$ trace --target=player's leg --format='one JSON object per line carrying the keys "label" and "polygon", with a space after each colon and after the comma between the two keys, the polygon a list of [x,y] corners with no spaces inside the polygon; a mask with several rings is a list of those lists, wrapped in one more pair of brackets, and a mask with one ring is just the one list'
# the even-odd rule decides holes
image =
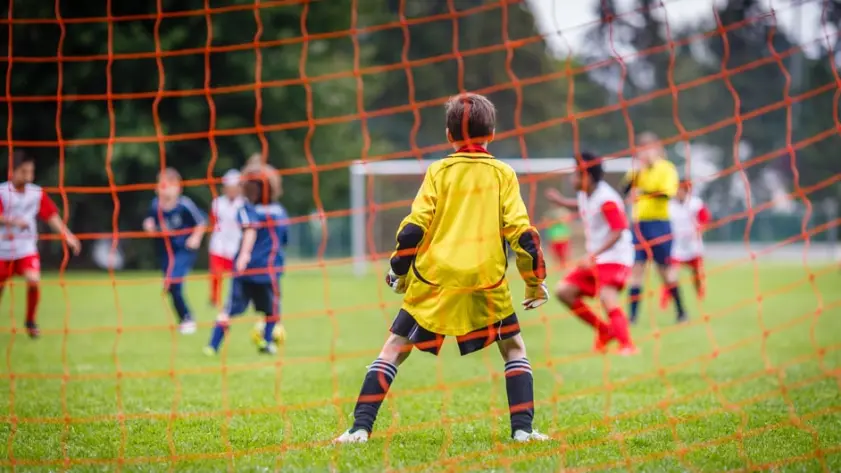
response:
{"label": "player's leg", "polygon": [[23,276],[26,282],[26,304],[25,327],[30,337],[35,338],[39,337],[39,331],[37,321],[37,311],[40,300],[40,279],[41,275],[40,266],[40,259],[38,255],[31,255],[15,261],[15,272]]}
{"label": "player's leg", "polygon": [[224,260],[219,256],[214,254],[210,254],[208,263],[209,265],[209,282],[210,286],[209,293],[210,305],[214,307],[218,307],[220,300],[222,273],[221,260]]}
{"label": "player's leg", "polygon": [[[620,354],[626,356],[638,353],[632,342],[627,319],[621,307],[619,300],[619,294],[621,286],[618,284],[608,283],[608,279],[614,278],[614,275],[608,275],[605,279],[606,283],[600,286],[599,296],[604,310],[609,316],[612,335],[619,341],[620,347]],[[606,268],[605,271],[610,270]]]}
{"label": "player's leg", "polygon": [[697,296],[700,301],[705,298],[705,277],[703,260],[700,256],[688,262],[692,271],[693,281]]}
{"label": "player's leg", "polygon": [[651,249],[650,245],[645,237],[647,230],[647,223],[642,222],[638,222],[633,224],[632,232],[635,251],[634,263],[631,271],[629,295],[629,319],[631,324],[636,323],[641,302],[646,265],[650,257]]}
{"label": "player's leg", "polygon": [[265,315],[265,323],[263,331],[262,338],[258,344],[258,349],[260,353],[269,354],[275,354],[277,351],[277,345],[274,339],[275,330],[280,320],[280,299],[279,286],[277,283],[258,284],[253,287],[255,293],[251,296],[254,303],[255,310]]}
{"label": "player's leg", "polygon": [[[665,283],[661,284],[660,305],[660,309],[665,310],[668,306],[668,304],[671,299],[670,287]],[[682,263],[673,259],[668,263],[673,266],[677,276],[676,276],[679,280],[679,269]]]}
{"label": "player's leg", "polygon": [[594,351],[600,352],[604,351],[612,336],[608,325],[603,322],[582,300],[582,296],[593,297],[596,293],[596,279],[591,269],[576,268],[565,277],[557,286],[556,295],[560,302],[566,306],[573,314],[596,331],[596,338],[594,344]]}
{"label": "player's leg", "polygon": [[335,443],[359,443],[366,442],[373,429],[379,410],[397,374],[398,368],[409,356],[413,347],[413,342],[408,338],[411,333],[424,331],[416,323],[413,317],[401,309],[391,326],[391,332],[384,345],[378,357],[370,365],[363,381],[354,411],[354,421],[351,428],[335,439]]}
{"label": "player's leg", "polygon": [[657,233],[659,238],[670,238],[665,241],[660,242],[652,247],[652,255],[662,282],[668,288],[669,296],[675,306],[677,322],[684,322],[687,318],[683,305],[679,285],[679,269],[677,265],[671,264],[672,256],[672,251],[671,230],[669,224],[664,222],[658,222],[662,227]]}
{"label": "player's leg", "polygon": [[[538,432],[533,426],[534,412],[534,390],[533,373],[527,355],[525,343],[520,333],[516,315],[512,315],[500,323],[499,341],[497,345],[504,362],[505,380],[509,411],[512,439],[519,442],[547,440],[547,436]],[[505,331],[506,326],[509,330]]]}
{"label": "player's leg", "polygon": [[196,332],[196,325],[184,293],[184,285],[187,276],[195,263],[196,255],[195,251],[180,251],[174,255],[174,262],[170,277],[170,281],[168,288],[173,306],[178,316],[180,325],[179,329],[182,334],[191,334]]}
{"label": "player's leg", "polygon": [[231,279],[231,288],[227,304],[224,308],[218,315],[208,344],[205,348],[205,354],[212,355],[218,353],[222,343],[229,329],[230,319],[244,313],[251,301],[249,297],[248,288],[248,283],[237,278]]}

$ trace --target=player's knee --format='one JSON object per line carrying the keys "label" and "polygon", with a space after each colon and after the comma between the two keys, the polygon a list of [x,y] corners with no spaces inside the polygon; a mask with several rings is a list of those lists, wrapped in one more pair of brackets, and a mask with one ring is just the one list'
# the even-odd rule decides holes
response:
{"label": "player's knee", "polygon": [[28,285],[38,285],[40,281],[40,273],[38,272],[33,271],[29,271],[25,273],[24,274],[24,278]]}
{"label": "player's knee", "polygon": [[632,286],[637,286],[641,284],[643,280],[645,271],[645,262],[635,262],[632,268],[630,278],[630,282]]}
{"label": "player's knee", "polygon": [[559,283],[556,289],[556,297],[562,302],[567,305],[573,304],[578,296],[578,292],[576,287],[571,284],[561,281],[563,282]]}
{"label": "player's knee", "polygon": [[497,344],[503,359],[506,362],[521,359],[527,357],[525,343],[521,335],[519,333],[512,337],[498,341]]}
{"label": "player's knee", "polygon": [[230,316],[226,313],[221,313],[217,315],[216,320],[217,324],[225,325],[228,324],[230,320]]}
{"label": "player's knee", "polygon": [[600,292],[600,301],[604,309],[608,312],[620,307],[619,306],[619,297],[617,289],[603,287]]}
{"label": "player's knee", "polygon": [[390,334],[381,351],[378,358],[398,366],[408,358],[413,347],[412,344],[408,338],[393,334]]}

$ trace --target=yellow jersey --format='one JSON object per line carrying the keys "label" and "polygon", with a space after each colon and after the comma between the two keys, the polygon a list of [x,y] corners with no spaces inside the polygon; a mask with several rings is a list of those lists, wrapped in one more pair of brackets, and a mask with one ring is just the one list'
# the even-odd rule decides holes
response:
{"label": "yellow jersey", "polygon": [[633,221],[669,221],[669,200],[676,195],[679,185],[679,178],[677,170],[673,163],[665,159],[659,159],[650,166],[637,170],[630,170],[626,176],[626,180],[631,186],[633,198]]}
{"label": "yellow jersey", "polygon": [[[423,231],[419,242],[413,242],[413,260],[407,274],[407,288],[402,306],[423,328],[437,334],[459,336],[491,325],[515,313],[506,276],[508,263],[506,242],[516,254],[517,266],[527,285],[538,285],[545,280],[545,269],[537,231],[531,224],[520,191],[518,179],[512,168],[485,152],[458,152],[430,165],[408,215],[398,227],[398,249],[400,248],[401,234],[406,226]],[[392,264],[399,256],[397,250],[392,256]]]}

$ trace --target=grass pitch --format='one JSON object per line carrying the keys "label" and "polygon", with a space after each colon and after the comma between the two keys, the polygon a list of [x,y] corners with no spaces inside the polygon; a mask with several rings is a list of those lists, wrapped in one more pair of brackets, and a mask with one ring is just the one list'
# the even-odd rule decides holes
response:
{"label": "grass pitch", "polygon": [[[545,444],[523,446],[510,444],[501,360],[495,348],[460,359],[451,340],[438,358],[416,351],[402,367],[368,445],[334,448],[328,442],[349,425],[354,399],[369,362],[376,356],[400,300],[383,286],[379,274],[357,279],[344,267],[298,269],[285,276],[283,302],[288,339],[279,357],[259,357],[249,339],[253,316],[233,326],[222,356],[212,360],[201,355],[216,311],[208,307],[206,279],[188,282],[188,297],[202,325],[197,335],[178,336],[156,274],[121,273],[115,284],[105,275],[72,273],[59,286],[57,276],[45,278],[40,315],[44,336],[36,342],[10,329],[22,326],[23,289],[7,290],[0,307],[0,342],[5,350],[0,376],[0,466],[21,471],[385,471],[475,470],[480,471],[724,471],[728,470],[841,471],[841,279],[836,268],[743,263],[730,267],[710,264],[708,298],[700,305],[686,285],[684,293],[693,323],[675,327],[671,310],[660,311],[653,296],[645,301],[640,325],[632,330],[643,354],[629,359],[591,354],[592,333],[553,302],[534,312],[520,315],[536,382],[536,426],[555,439]],[[515,281],[514,294],[519,297],[522,287]]]}

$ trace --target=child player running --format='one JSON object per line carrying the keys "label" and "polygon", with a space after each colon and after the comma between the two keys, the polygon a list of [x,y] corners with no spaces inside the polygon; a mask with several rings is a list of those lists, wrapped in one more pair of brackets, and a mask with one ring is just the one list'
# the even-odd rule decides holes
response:
{"label": "child player running", "polygon": [[147,216],[143,222],[143,230],[151,234],[161,232],[161,236],[157,242],[157,251],[164,277],[164,286],[170,297],[179,321],[179,331],[183,334],[191,334],[196,332],[196,324],[185,298],[183,288],[185,278],[193,268],[202,239],[207,227],[205,215],[188,196],[182,196],[181,176],[174,168],[166,168],[159,174],[156,198],[152,201]]}
{"label": "child player running", "polygon": [[235,261],[235,271],[225,309],[219,314],[208,345],[204,350],[209,357],[218,353],[229,326],[230,318],[243,314],[253,302],[256,311],[262,313],[265,317],[263,336],[258,342],[259,353],[276,354],[275,334],[280,318],[280,280],[284,264],[284,250],[287,243],[287,229],[288,219],[285,209],[277,201],[281,195],[279,177],[271,167],[250,164],[243,172],[243,187],[246,204],[237,210],[237,219],[243,230],[241,242]]}
{"label": "child player running", "polygon": [[17,150],[11,157],[11,180],[0,184],[0,231],[3,235],[0,239],[0,294],[11,276],[23,276],[27,283],[25,328],[30,338],[38,338],[39,331],[36,319],[40,293],[39,283],[41,274],[40,259],[37,245],[38,239],[37,221],[41,220],[46,222],[52,230],[63,237],[73,254],[78,255],[81,249],[80,242],[64,223],[54,203],[40,186],[33,184],[35,169],[34,157]]}
{"label": "child player running", "polygon": [[496,343],[504,361],[512,440],[519,442],[549,439],[533,428],[533,378],[506,277],[507,258],[506,241],[516,255],[517,267],[526,284],[523,310],[531,310],[546,302],[545,267],[538,234],[531,224],[521,196],[517,177],[511,167],[495,159],[485,148],[494,136],[496,112],[494,105],[482,95],[464,94],[450,98],[446,106],[446,136],[456,152],[429,166],[408,217],[400,224],[386,282],[397,293],[404,294],[403,303],[392,324],[389,335],[377,359],[368,367],[354,411],[352,427],[337,438],[335,443],[359,443],[368,441],[380,407],[397,374],[398,368],[409,356],[413,347],[438,356],[445,336],[456,336],[461,355],[468,355]]}
{"label": "child player running", "polygon": [[[619,342],[621,355],[628,356],[637,352],[631,340],[627,320],[619,302],[619,295],[628,280],[634,259],[632,239],[621,196],[603,180],[603,170],[601,159],[589,153],[583,153],[577,169],[573,176],[574,185],[578,192],[577,199],[566,198],[557,193],[550,194],[550,200],[557,205],[578,211],[584,224],[587,255],[581,261],[559,284],[556,293],[559,300],[584,322],[593,327],[596,332],[594,350],[598,352],[606,351],[608,343],[615,339]],[[582,301],[582,297],[598,297],[609,320],[606,324]]]}
{"label": "child player running", "polygon": [[[692,272],[694,286],[699,299],[703,299],[705,294],[705,282],[703,266],[703,241],[702,236],[703,226],[710,222],[711,215],[704,203],[699,197],[692,195],[691,181],[685,180],[680,183],[676,197],[669,202],[669,212],[673,235],[672,258],[672,264],[688,267]],[[671,295],[667,287],[664,287],[661,296],[661,305],[664,309],[668,304]]]}
{"label": "child player running", "polygon": [[213,199],[211,206],[211,224],[212,232],[209,244],[210,294],[210,302],[213,307],[218,307],[220,302],[222,282],[225,274],[233,272],[235,254],[239,249],[241,237],[241,228],[237,219],[239,209],[244,205],[245,201],[241,195],[240,174],[239,170],[231,169],[222,177],[223,194]]}

